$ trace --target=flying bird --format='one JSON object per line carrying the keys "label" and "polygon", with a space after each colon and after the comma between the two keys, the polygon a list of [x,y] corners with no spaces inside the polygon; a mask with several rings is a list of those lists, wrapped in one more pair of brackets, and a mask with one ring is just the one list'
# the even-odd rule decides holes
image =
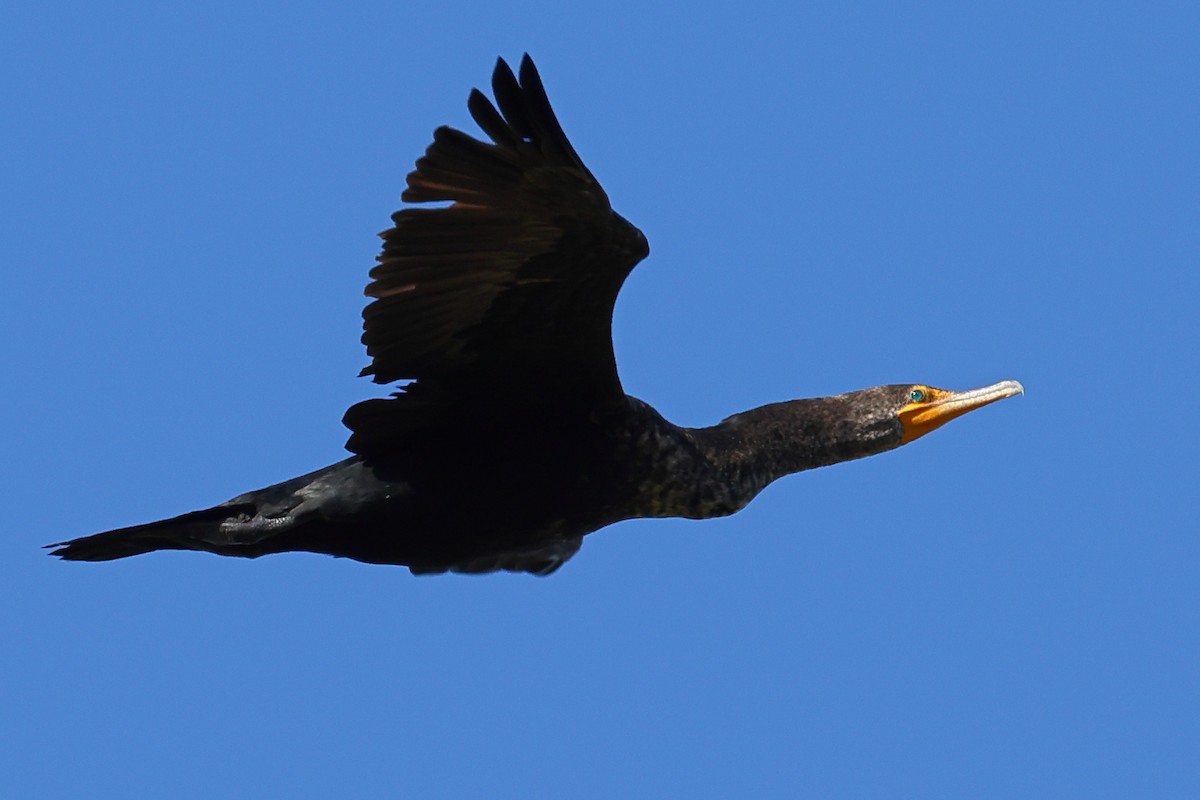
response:
{"label": "flying bird", "polygon": [[398,210],[369,278],[362,339],[371,363],[361,372],[381,385],[408,381],[387,399],[368,399],[350,407],[344,417],[351,457],[315,472],[239,496],[214,507],[51,545],[53,554],[67,560],[104,561],[160,550],[193,550],[243,558],[299,550],[407,567],[414,573],[514,571],[548,575],[578,551],[586,534],[624,519],[659,517],[707,518],[733,514],[781,476],[883,452],[911,442],[960,415],[1024,391],[1014,380],[960,393],[921,384],[884,385],[829,397],[775,403],[737,414],[711,427],[687,428],[670,423],[648,404],[625,393],[618,376],[610,334],[614,304],[623,281],[649,251],[644,234],[613,210],[606,194],[563,133],[531,58],[524,56],[517,76],[501,58],[491,78],[495,104],[477,89],[468,96],[468,111],[490,142],[442,126],[408,177],[403,202],[439,204]]}

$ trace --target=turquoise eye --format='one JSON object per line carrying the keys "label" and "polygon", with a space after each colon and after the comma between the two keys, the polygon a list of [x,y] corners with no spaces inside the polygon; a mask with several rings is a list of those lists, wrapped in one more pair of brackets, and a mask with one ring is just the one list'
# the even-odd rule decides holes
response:
{"label": "turquoise eye", "polygon": [[920,402],[924,400],[926,395],[924,391],[916,389],[911,392],[910,396],[911,402]]}

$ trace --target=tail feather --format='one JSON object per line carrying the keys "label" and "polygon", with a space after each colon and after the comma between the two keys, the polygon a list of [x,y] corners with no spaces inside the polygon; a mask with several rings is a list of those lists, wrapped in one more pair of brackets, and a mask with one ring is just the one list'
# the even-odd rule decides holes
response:
{"label": "tail feather", "polygon": [[53,549],[50,554],[66,560],[83,561],[107,561],[164,549],[187,550],[203,550],[236,554],[220,547],[222,524],[256,513],[253,504],[218,506],[154,522],[117,529],[45,546]]}

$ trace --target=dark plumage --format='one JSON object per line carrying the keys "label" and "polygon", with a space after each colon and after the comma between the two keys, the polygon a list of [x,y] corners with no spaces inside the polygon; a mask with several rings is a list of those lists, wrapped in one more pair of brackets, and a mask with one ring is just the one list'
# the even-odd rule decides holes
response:
{"label": "dark plumage", "polygon": [[378,383],[413,381],[389,398],[359,402],[345,413],[352,457],[323,469],[237,498],[213,508],[57,544],[53,554],[69,560],[107,560],[163,549],[185,549],[248,557],[287,551],[309,551],[408,567],[414,572],[553,571],[579,549],[584,535],[621,519],[674,516],[704,518],[734,513],[781,475],[891,450],[968,411],[1022,390],[1012,381],[961,394],[908,383],[764,406],[701,429],[678,428],[621,389],[609,333],[614,303],[623,280],[649,250],[643,234],[612,210],[605,193],[562,133],[531,59],[524,57],[518,79],[501,59],[492,78],[497,108],[477,89],[468,98],[470,112],[492,144],[443,126],[410,175],[404,201],[452,201],[448,208],[407,208],[396,213],[366,292],[374,300],[365,308],[363,342],[372,361],[363,372]]}

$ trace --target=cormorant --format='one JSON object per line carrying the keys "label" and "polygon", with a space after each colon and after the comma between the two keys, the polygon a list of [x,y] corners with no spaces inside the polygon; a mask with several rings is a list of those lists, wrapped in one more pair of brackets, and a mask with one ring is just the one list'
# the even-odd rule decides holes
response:
{"label": "cormorant", "polygon": [[212,508],[51,545],[64,560],[102,561],[165,549],[199,550],[244,558],[289,551],[308,551],[409,568],[413,573],[519,571],[549,575],[578,550],[585,534],[624,519],[652,517],[705,518],[732,514],[780,476],[882,452],[912,441],[965,412],[1024,391],[1014,380],[963,393],[910,384],[879,386],[830,397],[775,403],[735,415],[709,428],[683,428],[670,423],[646,403],[625,394],[616,371],[610,331],[614,302],[625,277],[649,252],[644,234],[612,210],[607,196],[563,134],[531,58],[524,56],[517,77],[501,58],[491,78],[495,105],[476,89],[469,95],[468,110],[491,143],[443,126],[408,178],[403,202],[442,204],[431,208],[405,208],[394,215],[368,286],[362,340],[372,361],[361,373],[382,384],[411,380],[388,399],[367,399],[346,411],[350,458],[301,477],[245,494]]}

